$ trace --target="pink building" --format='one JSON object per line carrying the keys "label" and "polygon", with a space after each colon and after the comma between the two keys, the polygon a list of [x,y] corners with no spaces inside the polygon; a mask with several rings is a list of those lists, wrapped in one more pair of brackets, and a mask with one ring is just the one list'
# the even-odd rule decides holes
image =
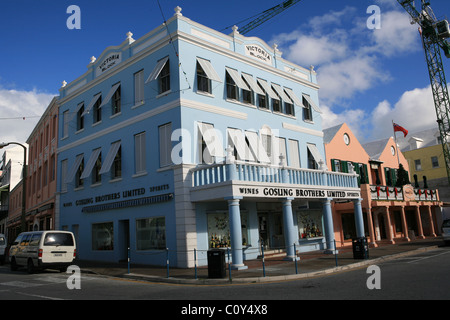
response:
{"label": "pink building", "polygon": [[[435,237],[437,233],[435,211],[440,212],[441,201],[440,203],[437,190],[421,189],[415,189],[410,185],[396,187],[399,162],[409,172],[408,162],[401,152],[397,153],[397,147],[392,137],[386,139],[370,142],[362,145],[347,125],[343,124],[324,130],[324,142],[328,168],[333,171],[344,172],[356,171],[359,175],[359,182],[361,190],[365,234],[371,246],[376,246],[381,242],[394,243],[399,240],[408,241],[415,238],[423,238],[427,236]],[[336,242],[342,245],[351,244],[352,238],[356,238],[356,231],[353,204],[346,202],[333,202],[333,219]]]}
{"label": "pink building", "polygon": [[[27,140],[28,147],[28,162],[26,192],[26,231],[33,230],[48,230],[55,229],[55,218],[56,176],[56,161],[58,121],[58,110],[57,99],[54,98],[49,105]],[[9,213],[8,221],[9,237],[13,240],[20,229],[20,210],[16,210]]]}

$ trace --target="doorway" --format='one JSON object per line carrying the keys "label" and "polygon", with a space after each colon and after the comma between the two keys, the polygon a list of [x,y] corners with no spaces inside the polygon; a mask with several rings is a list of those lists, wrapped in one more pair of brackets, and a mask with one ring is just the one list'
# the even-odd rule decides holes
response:
{"label": "doorway", "polygon": [[283,249],[285,244],[283,228],[283,221],[281,212],[258,212],[258,223],[259,241],[260,245],[263,244],[265,249]]}
{"label": "doorway", "polygon": [[258,223],[259,241],[260,245],[261,245],[266,249],[270,246],[269,242],[268,219],[268,214],[266,213],[258,213]]}
{"label": "doorway", "polygon": [[129,220],[119,220],[119,262],[124,262],[128,260],[128,249],[130,246],[130,237],[129,224]]}

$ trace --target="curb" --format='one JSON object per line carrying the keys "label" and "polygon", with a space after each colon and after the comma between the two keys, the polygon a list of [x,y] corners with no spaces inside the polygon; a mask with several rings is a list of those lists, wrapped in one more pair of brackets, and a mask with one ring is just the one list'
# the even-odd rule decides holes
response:
{"label": "curb", "polygon": [[122,278],[153,282],[161,282],[175,284],[206,285],[222,285],[241,284],[246,283],[250,284],[255,283],[264,283],[282,281],[289,281],[328,275],[330,274],[337,273],[359,268],[365,266],[384,262],[415,254],[434,250],[438,248],[438,245],[434,245],[400,253],[380,257],[346,265],[317,271],[299,274],[294,274],[274,276],[260,277],[236,278],[231,280],[227,279],[196,279],[174,278],[167,278],[156,276],[130,273],[121,275]]}

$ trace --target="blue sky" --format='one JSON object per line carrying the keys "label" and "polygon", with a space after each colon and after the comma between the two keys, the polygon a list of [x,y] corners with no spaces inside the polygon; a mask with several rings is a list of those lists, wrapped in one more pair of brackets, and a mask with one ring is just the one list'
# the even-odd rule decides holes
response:
{"label": "blue sky", "polygon": [[[411,25],[407,14],[396,0],[303,0],[245,35],[259,37],[271,45],[276,43],[284,58],[305,67],[315,66],[321,88],[319,94],[324,128],[347,122],[361,142],[388,137],[392,134],[391,120],[399,123],[411,132],[436,126],[436,118],[427,69],[417,25]],[[282,2],[278,0],[217,1],[211,0],[160,0],[162,15],[157,0],[136,1],[30,0],[0,1],[0,137],[0,141],[25,141],[53,96],[57,94],[63,80],[70,82],[85,72],[91,56],[99,56],[106,47],[121,44],[130,30],[136,40],[153,29],[172,16],[177,5],[181,7],[184,16],[216,30],[229,34],[232,29],[226,28]],[[71,4],[79,6],[81,13],[81,30],[69,30],[65,24],[70,15],[66,11]],[[366,12],[370,5],[377,5],[380,9],[381,29],[368,29],[366,22],[372,16]],[[449,0],[431,0],[431,5],[438,19],[450,14]],[[450,61],[444,57],[445,72],[450,78]]]}

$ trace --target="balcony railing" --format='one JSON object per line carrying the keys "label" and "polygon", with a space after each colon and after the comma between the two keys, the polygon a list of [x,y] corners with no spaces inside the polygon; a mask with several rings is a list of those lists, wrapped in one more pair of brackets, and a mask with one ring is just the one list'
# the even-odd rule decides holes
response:
{"label": "balcony railing", "polygon": [[324,170],[319,170],[273,166],[255,163],[241,162],[237,161],[233,163],[222,163],[202,166],[192,169],[192,186],[195,187],[213,184],[233,180],[268,183],[281,183],[298,185],[321,186],[335,187],[358,188],[357,175],[349,173],[341,173]]}
{"label": "balcony railing", "polygon": [[[373,200],[403,201],[405,200],[404,191],[402,187],[395,187],[375,185],[370,185],[369,188],[372,201]],[[436,190],[413,188],[414,196],[414,201],[439,201]]]}

